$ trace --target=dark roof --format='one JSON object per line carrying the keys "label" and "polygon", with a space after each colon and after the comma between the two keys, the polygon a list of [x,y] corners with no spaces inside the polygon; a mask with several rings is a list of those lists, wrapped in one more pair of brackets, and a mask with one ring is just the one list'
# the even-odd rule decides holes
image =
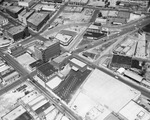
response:
{"label": "dark roof", "polygon": [[22,115],[15,119],[16,120],[32,120],[32,119],[31,115],[27,112],[23,113]]}
{"label": "dark roof", "polygon": [[42,65],[43,63],[43,61],[42,60],[38,60],[28,65],[32,68],[37,67],[38,67]]}
{"label": "dark roof", "polygon": [[50,63],[46,63],[37,68],[38,70],[39,71],[44,75],[47,77],[51,75],[55,72],[56,72],[56,70]]}
{"label": "dark roof", "polygon": [[38,114],[40,114],[41,113],[49,107],[50,107],[50,103],[48,102],[46,103],[36,110],[34,111]]}
{"label": "dark roof", "polygon": [[141,68],[143,67],[139,66],[139,61],[137,60],[132,60],[131,68],[143,69]]}
{"label": "dark roof", "polygon": [[123,64],[126,65],[131,65],[132,59],[131,57],[118,55],[113,55],[112,62],[112,63],[117,64],[121,64],[119,65]]}

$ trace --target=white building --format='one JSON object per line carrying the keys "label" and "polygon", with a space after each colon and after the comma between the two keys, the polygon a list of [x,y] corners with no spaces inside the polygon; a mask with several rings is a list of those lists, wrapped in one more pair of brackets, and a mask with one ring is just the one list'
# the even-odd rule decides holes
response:
{"label": "white building", "polygon": [[140,97],[141,93],[135,89],[134,89],[127,85],[117,80],[113,77],[112,77],[105,73],[97,69],[95,69],[88,78],[82,88],[82,89],[81,93],[84,94],[92,99],[96,101],[100,104],[104,104],[109,109],[117,113],[128,103],[132,100],[135,101]]}
{"label": "white building", "polygon": [[150,120],[150,113],[142,107],[133,101],[130,101],[126,106],[119,111],[119,115],[125,120]]}
{"label": "white building", "polygon": [[29,7],[34,4],[34,0],[19,0],[18,3],[19,6],[28,7]]}

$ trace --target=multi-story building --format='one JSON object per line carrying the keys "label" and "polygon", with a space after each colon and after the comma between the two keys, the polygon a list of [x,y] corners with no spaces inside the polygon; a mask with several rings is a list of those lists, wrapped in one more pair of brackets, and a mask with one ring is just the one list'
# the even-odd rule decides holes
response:
{"label": "multi-story building", "polygon": [[43,80],[45,82],[46,82],[54,75],[56,74],[54,73],[58,71],[52,66],[54,65],[51,65],[51,64],[47,62],[47,63],[44,64],[37,68],[37,76]]}
{"label": "multi-story building", "polygon": [[68,63],[70,58],[71,58],[71,54],[66,52],[64,53],[59,56],[55,58],[51,61],[51,64],[55,66],[55,68],[60,69],[61,69]]}
{"label": "multi-story building", "polygon": [[59,55],[61,51],[60,49],[60,45],[59,41],[46,41],[48,42],[43,43],[45,42],[39,43],[34,47],[35,51],[35,57],[44,61],[45,62],[49,61],[49,59],[51,59]]}
{"label": "multi-story building", "polygon": [[8,37],[9,37],[15,41],[25,38],[27,36],[29,36],[28,27],[26,27],[19,25],[20,26],[15,26],[10,28],[7,32]]}
{"label": "multi-story building", "polygon": [[27,25],[27,20],[34,12],[34,10],[27,11],[26,9],[24,10],[18,15],[18,19],[24,24]]}
{"label": "multi-story building", "polygon": [[13,6],[8,6],[6,9],[6,11],[11,17],[16,18],[17,18],[19,13],[22,11],[23,11],[23,7]]}
{"label": "multi-story building", "polygon": [[41,13],[37,12],[33,14],[32,14],[27,21],[28,26],[32,28],[33,30],[38,31],[39,31],[44,24],[48,21],[49,17],[49,13],[43,12],[45,13]]}

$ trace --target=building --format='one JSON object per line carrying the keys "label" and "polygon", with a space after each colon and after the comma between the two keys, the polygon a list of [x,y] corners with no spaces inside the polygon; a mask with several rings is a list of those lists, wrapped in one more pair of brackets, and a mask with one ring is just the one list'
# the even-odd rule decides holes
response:
{"label": "building", "polygon": [[27,11],[26,9],[24,10],[18,15],[18,19],[25,25],[27,25],[27,20],[34,12],[34,10]]}
{"label": "building", "polygon": [[100,28],[102,27],[92,24],[87,28],[88,33],[89,32],[100,33],[102,29]]}
{"label": "building", "polygon": [[56,67],[58,69],[62,69],[67,63],[68,65],[69,60],[71,56],[71,54],[66,52],[64,53],[59,56],[55,58],[51,61],[51,64],[55,66],[53,67]]}
{"label": "building", "polygon": [[2,120],[32,120],[33,119],[31,115],[25,110],[26,109],[21,106],[18,106],[18,107],[14,109],[8,113],[4,116],[3,115]]}
{"label": "building", "polygon": [[34,46],[35,52],[35,57],[42,60],[42,61],[46,62],[55,57],[59,55],[61,51],[60,50],[60,45],[59,41],[46,41],[48,42],[44,42],[37,44],[38,45]]}
{"label": "building", "polygon": [[84,5],[88,4],[89,0],[70,0],[69,3],[71,5]]}
{"label": "building", "polygon": [[119,116],[120,116],[125,120],[149,120],[150,118],[150,113],[141,106],[135,102],[133,101],[131,101],[119,111]]}
{"label": "building", "polygon": [[28,36],[30,35],[28,31],[28,27],[26,27],[19,25],[20,26],[15,26],[10,28],[7,32],[7,36],[15,41],[17,41],[21,39],[23,39]]}
{"label": "building", "polygon": [[70,64],[73,70],[78,71],[79,70],[83,72],[84,71],[87,69],[87,64],[75,58],[71,58],[73,59],[70,59]]}
{"label": "building", "polygon": [[30,64],[29,63],[29,67],[31,68],[31,70],[35,69],[43,64],[43,61],[42,60],[38,60]]}
{"label": "building", "polygon": [[132,58],[127,56],[116,55],[114,54],[110,65],[112,66],[110,67],[116,67],[121,68],[119,67],[127,68],[131,68],[132,60]]}
{"label": "building", "polygon": [[7,73],[11,71],[10,70],[13,68],[9,66],[4,64],[5,65],[0,66],[0,76],[2,76]]}
{"label": "building", "polygon": [[8,24],[9,21],[7,21],[9,20],[0,15],[0,27]]}
{"label": "building", "polygon": [[[113,111],[116,113],[117,113],[126,105],[131,101],[137,101],[141,94],[139,91],[117,80],[113,77],[97,69],[95,69],[89,76],[84,84],[81,89],[83,90],[78,94],[83,94],[95,101],[96,101],[96,104],[102,104],[108,108],[108,109]],[[77,107],[79,107],[78,105]]]}
{"label": "building", "polygon": [[25,53],[26,51],[26,49],[22,46],[14,46],[9,48],[8,47],[8,51],[12,56],[17,57]]}
{"label": "building", "polygon": [[33,0],[19,0],[18,3],[19,6],[25,7],[29,7],[33,5],[35,1]]}
{"label": "building", "polygon": [[141,83],[144,78],[141,76],[131,71],[127,70],[124,71],[124,76],[125,76],[139,83]]}
{"label": "building", "polygon": [[49,63],[46,63],[42,65],[37,68],[37,76],[41,78],[42,80],[46,82],[47,81],[53,76],[56,74],[54,73],[58,71],[53,67],[54,66]]}
{"label": "building", "polygon": [[20,74],[16,71],[11,72],[13,73],[8,74],[8,75],[3,77],[2,79],[4,83],[11,81],[13,81],[17,80],[20,76]]}
{"label": "building", "polygon": [[8,6],[6,9],[6,11],[10,16],[14,18],[18,18],[18,14],[22,11],[23,11],[23,7],[13,6]]}
{"label": "building", "polygon": [[50,90],[54,90],[62,81],[62,79],[60,77],[56,76],[54,77],[47,82],[46,84],[46,88],[49,90],[50,88]]}
{"label": "building", "polygon": [[62,3],[64,1],[62,0],[42,0],[45,2],[49,2],[58,3]]}
{"label": "building", "polygon": [[34,30],[37,31],[39,31],[43,25],[47,22],[49,18],[49,14],[47,13],[41,13],[37,12],[33,14],[32,14],[27,21],[28,26]]}

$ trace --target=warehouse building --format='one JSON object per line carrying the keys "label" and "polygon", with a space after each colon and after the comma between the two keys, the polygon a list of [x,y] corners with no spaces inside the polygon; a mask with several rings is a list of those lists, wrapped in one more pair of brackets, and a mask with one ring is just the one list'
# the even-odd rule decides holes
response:
{"label": "warehouse building", "polygon": [[44,62],[46,62],[53,58],[57,57],[60,53],[61,52],[60,49],[60,45],[59,41],[49,41],[45,42],[39,43],[35,46],[34,45],[35,53],[35,57],[42,60]]}
{"label": "warehouse building", "polygon": [[[97,69],[95,69],[89,76],[86,81],[82,87],[80,92],[76,98],[76,99],[72,100],[75,102],[71,104],[74,105],[72,106],[76,105],[80,112],[81,111],[83,110],[84,112],[89,111],[89,109],[92,107],[88,107],[96,104],[101,104],[107,107],[108,109],[117,113],[126,105],[131,101],[137,101],[139,98],[141,94],[139,91],[117,80],[113,77]],[[91,99],[89,100],[94,100],[89,103],[90,104],[85,103],[85,101],[88,102],[90,97]],[[86,109],[82,107],[86,105]],[[83,97],[80,95],[84,95]],[[86,97],[87,99],[87,100],[85,99]]]}
{"label": "warehouse building", "polygon": [[14,18],[18,18],[18,14],[22,12],[20,11],[23,11],[23,7],[13,6],[8,6],[6,9],[6,11],[10,16]]}
{"label": "warehouse building", "polygon": [[135,102],[133,101],[131,101],[119,111],[119,116],[120,116],[125,120],[149,120],[150,118],[150,113],[145,109],[141,106]]}
{"label": "warehouse building", "polygon": [[19,22],[20,20],[23,24],[27,25],[27,20],[34,12],[34,10],[27,11],[26,9],[22,11],[18,16]]}
{"label": "warehouse building", "polygon": [[42,80],[46,82],[47,81],[53,76],[54,76],[57,71],[54,67],[52,67],[54,66],[49,63],[46,63],[37,68],[37,76],[42,79]]}
{"label": "warehouse building", "polygon": [[48,20],[49,18],[49,14],[44,12],[45,13],[41,13],[37,12],[33,14],[32,14],[30,18],[29,16],[29,19],[27,21],[28,26],[34,30],[37,31],[39,31],[42,27]]}
{"label": "warehouse building", "polygon": [[70,64],[73,70],[77,71],[80,70],[82,72],[86,70],[87,68],[87,64],[75,58],[73,58],[70,60]]}
{"label": "warehouse building", "polygon": [[20,26],[15,26],[10,28],[7,32],[8,37],[14,40],[15,41],[19,41],[17,40],[23,39],[28,36],[29,36],[28,27],[26,27],[19,25]]}
{"label": "warehouse building", "polygon": [[21,106],[18,106],[18,107],[14,109],[4,116],[3,115],[2,120],[32,120],[33,119],[31,115],[25,110],[26,109]]}

